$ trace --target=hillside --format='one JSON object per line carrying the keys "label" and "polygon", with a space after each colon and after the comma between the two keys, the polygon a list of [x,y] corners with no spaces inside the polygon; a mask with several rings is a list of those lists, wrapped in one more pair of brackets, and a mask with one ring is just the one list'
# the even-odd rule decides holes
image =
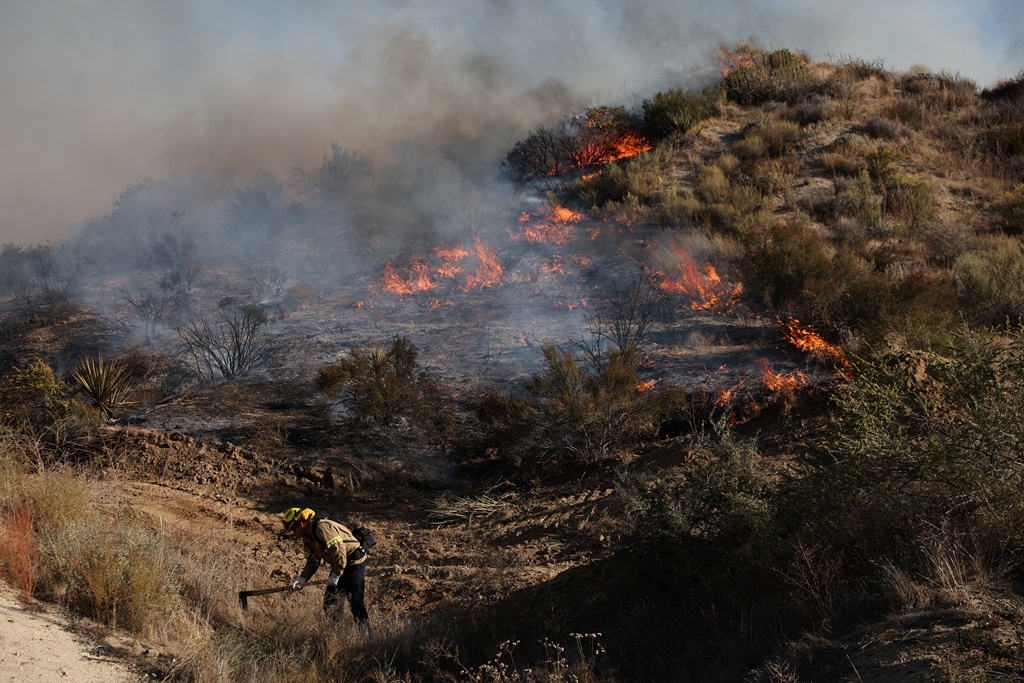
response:
{"label": "hillside", "polygon": [[[0,408],[5,428],[2,513],[12,531],[0,537],[7,580],[43,600],[60,602],[134,634],[149,648],[134,664],[163,680],[585,681],[978,681],[1022,678],[1020,430],[1024,205],[1024,93],[1020,78],[985,91],[955,74],[891,73],[880,64],[851,60],[814,64],[798,53],[742,45],[729,50],[707,89],[649,94],[637,112],[603,106],[538,127],[510,150],[502,170],[518,189],[510,195],[408,164],[382,167],[337,146],[291,190],[266,178],[234,188],[183,178],[134,185],[68,246],[4,246]],[[370,526],[378,536],[367,577],[373,634],[323,622],[316,589],[253,598],[249,615],[238,610],[237,591],[285,584],[303,564],[297,542],[278,537],[280,511],[295,504]],[[109,520],[148,551],[111,550],[157,577],[147,588],[98,589],[52,538],[86,521]],[[98,400],[70,375],[95,356],[124,363],[123,391]],[[248,333],[256,354],[224,364],[214,351],[223,331]]]}

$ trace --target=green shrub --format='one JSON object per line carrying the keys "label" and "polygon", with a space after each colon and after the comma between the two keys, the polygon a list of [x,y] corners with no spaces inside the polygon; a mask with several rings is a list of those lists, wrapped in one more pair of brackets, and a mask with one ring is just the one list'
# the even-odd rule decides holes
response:
{"label": "green shrub", "polygon": [[993,157],[1016,157],[1024,154],[1024,114],[1019,114],[1015,116],[1008,116],[1002,121],[998,121],[982,133],[982,141],[985,148]]}
{"label": "green shrub", "polygon": [[451,418],[450,411],[440,399],[440,390],[431,377],[419,367],[418,358],[419,351],[407,338],[397,337],[389,347],[351,350],[350,357],[337,364],[325,366],[318,373],[316,387],[331,400],[341,402],[358,421],[383,427],[391,426],[399,417],[407,416],[422,423],[430,423],[440,427],[447,426]]}
{"label": "green shrub", "polygon": [[936,112],[949,111],[974,104],[978,101],[977,85],[973,80],[954,74],[943,72],[938,74],[917,72],[906,75],[900,80],[898,86],[906,93],[910,94],[918,107],[927,112]]}
{"label": "green shrub", "polygon": [[756,292],[763,301],[776,310],[793,310],[799,307],[798,303],[806,293],[807,286],[811,281],[830,280],[833,269],[833,253],[818,230],[814,228],[805,216],[789,220],[777,220],[761,215],[752,217],[743,223],[740,230],[745,249],[743,280],[752,293]]}
{"label": "green shrub", "polygon": [[[699,204],[695,205],[691,218],[720,227],[729,227],[742,216],[759,208],[762,202],[761,192],[751,185],[737,183],[729,176],[721,164],[713,162],[702,166],[699,172],[695,190]],[[736,159],[731,155],[724,155],[727,164]]]}
{"label": "green shrub", "polygon": [[106,360],[101,356],[94,358],[84,358],[71,372],[71,376],[78,384],[79,389],[87,396],[92,405],[106,418],[115,417],[130,409],[133,404],[129,397],[131,392],[129,367],[123,362],[117,359]]}
{"label": "green shrub", "polygon": [[884,332],[890,295],[883,278],[864,260],[846,250],[837,251],[828,244],[823,233],[813,225],[805,215],[777,219],[767,214],[757,214],[744,221],[740,228],[745,253],[742,262],[746,291],[776,311],[791,314],[833,338],[854,334],[867,336],[873,339]]}
{"label": "green shrub", "polygon": [[10,374],[0,379],[0,423],[19,430],[31,430],[44,431],[57,422],[69,416],[71,412],[71,403],[68,397],[69,387],[57,377],[52,368],[41,359],[37,358],[21,368],[17,368]]}
{"label": "green shrub", "polygon": [[892,173],[887,179],[884,188],[884,204],[886,211],[902,220],[908,226],[915,227],[926,221],[935,217],[939,208],[936,190],[933,184],[927,180],[911,178]]}
{"label": "green shrub", "polygon": [[1024,235],[1024,182],[1016,186],[1002,196],[996,207],[1002,222],[1001,226],[1004,232],[1009,235]]}
{"label": "green shrub", "polygon": [[892,354],[871,362],[857,361],[852,380],[835,395],[839,412],[819,445],[824,457],[786,494],[811,537],[828,540],[863,572],[871,572],[883,558],[897,566],[913,568],[919,560],[918,541],[931,530],[943,526],[972,538],[988,559],[1013,556],[1024,544],[1021,484],[1024,472],[1020,455],[1024,446],[1024,340],[1021,328],[1006,328],[992,332],[960,332],[948,338],[939,354],[915,353]]}
{"label": "green shrub", "polygon": [[[350,657],[338,657],[341,652],[354,644],[351,637],[346,638],[347,629],[327,626],[322,618],[286,619],[259,620],[243,629],[233,628],[218,629],[204,650],[193,654],[182,668],[193,677],[187,680],[211,680],[224,679],[226,671],[231,676],[225,680],[237,681],[295,683],[334,680],[348,680],[346,667],[351,666]],[[374,680],[363,676],[361,680]]]}
{"label": "green shrub", "polygon": [[295,185],[308,197],[327,202],[344,201],[355,193],[365,188],[373,169],[371,160],[360,153],[342,148],[338,142],[331,142],[329,153],[325,153],[320,162],[310,173],[297,168],[294,174]]}
{"label": "green shrub", "polygon": [[1008,320],[1016,322],[1021,320],[1024,309],[1024,248],[1018,238],[1009,236],[993,237],[988,243],[989,249],[970,252],[957,259],[954,269],[959,298],[964,314],[970,321],[982,324],[999,324]]}
{"label": "green shrub", "polygon": [[748,130],[742,139],[734,147],[737,154],[743,159],[754,160],[765,158],[777,158],[792,153],[802,137],[802,132],[799,125],[793,122],[777,118],[771,118]]}
{"label": "green shrub", "polygon": [[643,99],[642,106],[643,128],[649,137],[656,140],[678,133],[686,133],[696,127],[700,122],[716,115],[720,107],[721,91],[716,88],[707,88],[699,93],[673,88],[667,91],[656,93],[652,99]]}
{"label": "green shrub", "polygon": [[903,134],[901,127],[897,122],[883,116],[873,115],[867,118],[865,123],[861,128],[864,134],[875,139],[899,139]]}
{"label": "green shrub", "polygon": [[874,78],[884,81],[889,80],[891,74],[884,66],[884,61],[880,58],[873,60],[868,60],[850,57],[841,59],[835,63],[834,77],[843,77],[858,81],[862,81]]}
{"label": "green shrub", "polygon": [[846,150],[824,151],[818,159],[822,166],[834,176],[857,176],[865,167],[865,161],[861,154]]}
{"label": "green shrub", "polygon": [[708,558],[734,568],[768,561],[775,540],[772,477],[753,440],[738,437],[722,423],[711,432],[701,432],[693,442],[689,458],[671,476],[628,471],[620,474],[617,483],[619,516],[625,535],[639,544],[659,547],[668,544],[699,544],[705,546]]}
{"label": "green shrub", "polygon": [[991,88],[984,89],[981,93],[981,98],[988,101],[995,101],[1004,100],[1009,101],[1024,102],[1024,72],[1022,72],[1012,79],[1005,79],[998,82]]}
{"label": "green shrub", "polygon": [[635,348],[609,350],[601,368],[584,366],[571,354],[552,345],[544,348],[546,371],[533,376],[526,384],[528,396],[522,399],[498,394],[487,396],[477,414],[490,430],[490,443],[501,451],[506,458],[529,471],[552,469],[595,463],[615,455],[617,446],[656,430],[659,419],[657,400],[641,387],[637,374]]}
{"label": "green shrub", "polygon": [[747,49],[745,62],[722,79],[728,99],[745,106],[757,105],[773,101],[794,102],[811,94],[820,87],[821,83],[817,76],[811,71],[807,59],[786,49],[765,52],[755,48]]}
{"label": "green shrub", "polygon": [[168,567],[164,563],[165,554],[160,539],[145,529],[120,522],[109,524],[96,520],[82,520],[58,528],[44,531],[41,536],[41,549],[54,576],[58,577],[62,600],[79,612],[97,619],[108,625],[139,631],[167,615],[177,601]]}
{"label": "green shrub", "polygon": [[579,181],[576,185],[577,191],[594,207],[602,207],[611,202],[623,202],[629,200],[646,205],[653,203],[657,196],[664,191],[666,183],[662,170],[662,158],[658,152],[653,151],[640,154],[629,159],[608,164],[605,172]]}

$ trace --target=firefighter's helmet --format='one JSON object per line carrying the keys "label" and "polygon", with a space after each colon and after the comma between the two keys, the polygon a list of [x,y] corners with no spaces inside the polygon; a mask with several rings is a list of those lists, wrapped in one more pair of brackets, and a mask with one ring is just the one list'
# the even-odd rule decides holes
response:
{"label": "firefighter's helmet", "polygon": [[311,509],[307,508],[291,507],[282,514],[282,518],[285,532],[290,531],[296,522],[305,521],[314,517],[316,513]]}

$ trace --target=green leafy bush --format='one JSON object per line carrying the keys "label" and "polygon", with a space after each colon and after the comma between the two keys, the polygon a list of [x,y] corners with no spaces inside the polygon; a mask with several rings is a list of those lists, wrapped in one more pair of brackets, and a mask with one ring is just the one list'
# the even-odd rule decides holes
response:
{"label": "green leafy bush", "polygon": [[684,90],[680,88],[673,88],[666,91],[656,93],[651,99],[644,99],[641,106],[643,122],[643,128],[649,137],[656,140],[665,138],[673,134],[684,134],[695,128],[700,122],[717,115],[722,97],[721,89],[707,88],[698,93]]}
{"label": "green leafy bush", "polygon": [[1005,233],[1011,235],[1024,235],[1024,183],[1020,183],[1003,195],[996,207],[1002,222],[1002,228]]}
{"label": "green leafy bush", "polygon": [[723,82],[728,99],[747,107],[773,101],[794,102],[811,94],[821,85],[821,80],[811,71],[807,59],[786,49],[768,52],[754,48],[746,48],[743,62],[740,66],[726,75]]}
{"label": "green leafy bush", "polygon": [[97,619],[111,626],[140,630],[156,619],[160,619],[162,610],[170,610],[177,600],[170,574],[170,568],[164,565],[165,554],[160,539],[145,529],[124,524],[109,525],[97,520],[82,520],[60,528],[43,532],[41,547],[51,572],[59,578],[63,601],[79,612]]}
{"label": "green leafy bush", "polygon": [[989,239],[987,249],[970,252],[957,259],[954,269],[960,302],[965,315],[970,321],[980,324],[999,324],[1008,320],[1012,322],[1020,321],[1024,312],[1024,248],[1018,238],[1010,236],[999,236]]}
{"label": "green leafy bush", "polygon": [[600,368],[581,365],[573,355],[552,345],[543,349],[547,370],[530,378],[525,386],[529,396],[524,398],[492,393],[481,405],[477,415],[491,430],[490,442],[508,459],[528,470],[551,469],[595,463],[614,455],[616,446],[640,435],[655,433],[658,422],[657,401],[639,385],[634,347],[610,350]]}
{"label": "green leafy bush", "polygon": [[774,528],[774,484],[766,462],[761,459],[755,441],[737,436],[723,422],[709,432],[700,432],[690,447],[690,456],[671,477],[631,471],[620,473],[616,489],[619,494],[619,517],[625,533],[639,544],[657,547],[669,544],[702,545],[711,561],[733,564],[766,563],[772,553],[770,549],[777,538]]}
{"label": "green leafy bush", "polygon": [[838,412],[833,426],[819,445],[823,458],[785,494],[800,508],[796,515],[812,537],[826,539],[847,557],[854,571],[869,572],[884,558],[896,566],[911,567],[919,560],[919,540],[941,526],[962,534],[988,559],[1011,557],[1024,546],[1021,482],[1024,478],[1024,338],[1021,328],[1005,328],[991,332],[960,332],[950,337],[939,353],[908,352],[856,363],[852,380],[836,394]]}
{"label": "green leafy bush", "polygon": [[69,387],[57,377],[52,368],[41,359],[37,358],[21,368],[17,368],[10,374],[0,379],[0,422],[7,426],[20,430],[44,431],[71,414],[71,403],[69,397]]}
{"label": "green leafy bush", "polygon": [[420,368],[417,360],[419,351],[407,338],[398,337],[387,347],[351,350],[349,357],[336,364],[324,366],[318,373],[316,388],[332,400],[341,402],[358,421],[384,427],[390,426],[401,417],[408,417],[440,426],[447,424],[451,413],[439,399],[440,390],[430,376]]}

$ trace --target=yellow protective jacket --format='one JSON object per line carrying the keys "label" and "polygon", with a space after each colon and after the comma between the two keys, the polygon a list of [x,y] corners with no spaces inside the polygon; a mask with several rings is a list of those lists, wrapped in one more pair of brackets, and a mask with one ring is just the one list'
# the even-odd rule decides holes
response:
{"label": "yellow protective jacket", "polygon": [[303,538],[306,563],[300,574],[306,580],[310,579],[322,563],[330,565],[331,572],[340,575],[348,564],[356,565],[366,561],[366,552],[360,549],[360,543],[354,536],[349,528],[342,524],[328,519],[313,519],[311,536]]}

